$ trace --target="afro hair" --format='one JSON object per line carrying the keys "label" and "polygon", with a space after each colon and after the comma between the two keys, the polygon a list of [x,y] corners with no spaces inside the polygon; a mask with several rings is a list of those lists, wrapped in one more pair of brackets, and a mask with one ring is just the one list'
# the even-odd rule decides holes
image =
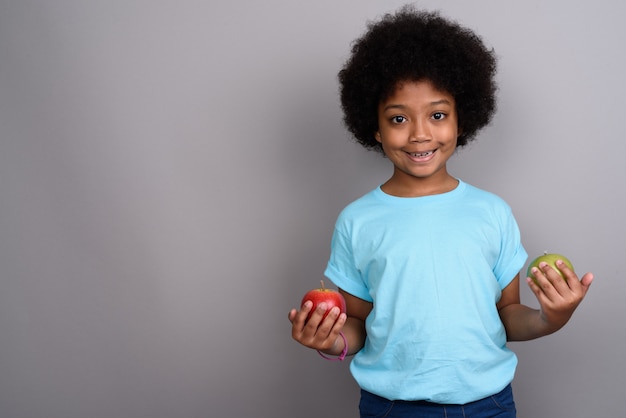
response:
{"label": "afro hair", "polygon": [[455,22],[444,18],[437,12],[419,11],[410,6],[405,6],[396,13],[383,16],[380,20],[369,24],[366,33],[353,44],[351,55],[339,73],[340,97],[346,126],[360,144],[368,149],[383,152],[374,135],[378,128],[377,110],[379,103],[389,97],[400,82],[409,81],[430,80],[437,89],[447,92],[455,98],[459,129],[457,146],[461,147],[473,140],[480,129],[489,124],[496,109],[496,58],[493,50],[486,48],[479,36]]}

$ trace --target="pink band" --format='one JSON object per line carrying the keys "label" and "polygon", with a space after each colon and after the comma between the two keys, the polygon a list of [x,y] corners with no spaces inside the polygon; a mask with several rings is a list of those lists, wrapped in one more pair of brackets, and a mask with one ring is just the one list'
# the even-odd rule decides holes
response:
{"label": "pink band", "polygon": [[325,359],[331,361],[340,361],[344,360],[347,354],[348,350],[348,345],[347,340],[345,336],[342,332],[339,332],[339,334],[342,338],[344,342],[344,348],[340,355],[336,358],[332,358],[327,356],[318,350],[317,351],[320,356]]}

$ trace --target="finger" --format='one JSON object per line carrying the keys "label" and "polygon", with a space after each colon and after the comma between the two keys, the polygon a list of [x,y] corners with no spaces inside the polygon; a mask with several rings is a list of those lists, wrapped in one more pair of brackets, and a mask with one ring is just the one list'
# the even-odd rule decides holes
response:
{"label": "finger", "polygon": [[[543,274],[544,277],[549,281],[553,288],[558,294],[563,295],[565,291],[570,289],[568,282],[564,276],[562,276],[560,272],[547,263],[542,262],[539,264],[539,268]],[[571,282],[577,282],[577,277],[576,279]]]}
{"label": "finger", "polygon": [[[320,350],[328,349],[334,346],[339,331],[337,330],[333,336],[333,332],[340,316],[340,311],[338,307],[334,307],[327,312],[328,305],[323,302],[312,310],[308,306],[301,311],[299,315],[302,315],[306,321],[299,330],[294,324],[292,331],[295,339],[306,346]],[[306,320],[305,310],[310,310],[310,317]],[[345,323],[345,317],[341,319]]]}
{"label": "finger", "polygon": [[318,326],[325,311],[325,307],[313,309],[314,303],[309,300],[304,303],[301,308],[296,314],[292,323],[292,337],[297,341],[306,346],[313,348],[318,348],[319,341],[319,337],[316,335]]}
{"label": "finger", "polygon": [[340,313],[333,327],[333,332],[335,332],[339,333],[345,324],[347,320],[347,314],[345,313]]}
{"label": "finger", "polygon": [[318,328],[322,321],[327,309],[327,304],[323,302],[319,304],[313,310],[313,302],[307,300],[301,311],[304,330],[309,337],[314,336]]}
{"label": "finger", "polygon": [[321,335],[329,335],[333,333],[333,332],[338,333],[343,326],[346,319],[346,315],[341,313],[339,307],[334,307],[329,310],[325,318],[324,317],[318,328],[318,333]]}
{"label": "finger", "polygon": [[556,291],[552,282],[547,275],[547,272],[545,272],[541,269],[543,263],[540,263],[539,267],[534,267],[531,269],[532,281],[540,293],[545,294],[546,296],[555,295]]}
{"label": "finger", "polygon": [[569,267],[563,260],[559,259],[555,262],[556,266],[563,275],[564,278],[568,281],[573,280],[578,281],[578,278],[573,270],[569,268]]}
{"label": "finger", "polygon": [[559,270],[563,275],[568,286],[573,292],[577,293],[582,292],[583,297],[587,293],[588,289],[592,282],[594,277],[592,273],[586,273],[581,280],[579,279],[575,272],[562,260],[557,260],[556,265]]}
{"label": "finger", "polygon": [[558,282],[560,279],[562,282],[562,277],[560,273],[552,267],[552,266],[545,262],[541,262],[538,267],[541,271],[541,272],[546,278],[552,282]]}
{"label": "finger", "polygon": [[339,334],[343,328],[347,320],[347,314],[345,313],[340,313],[333,325],[333,326],[330,333],[332,337],[336,339],[336,338]]}
{"label": "finger", "polygon": [[580,282],[585,292],[585,294],[588,290],[594,279],[594,275],[591,273],[586,273],[582,278]]}
{"label": "finger", "polygon": [[329,349],[334,347],[339,338],[339,334],[347,319],[347,315],[345,313],[341,313],[339,307],[333,307],[328,313],[320,325],[317,330],[316,337],[321,343],[324,349]]}
{"label": "finger", "polygon": [[301,331],[305,327],[306,319],[311,311],[313,304],[311,301],[306,301],[301,307],[300,311],[294,309],[290,312],[289,317],[292,322],[294,336],[296,331]]}
{"label": "finger", "polygon": [[288,320],[293,324],[295,318],[297,314],[297,310],[295,309],[291,309],[288,314]]}
{"label": "finger", "polygon": [[533,277],[527,277],[526,280],[527,284],[532,292],[533,292],[538,300],[540,300],[545,297],[542,287],[540,286],[534,277],[535,273],[533,273]]}

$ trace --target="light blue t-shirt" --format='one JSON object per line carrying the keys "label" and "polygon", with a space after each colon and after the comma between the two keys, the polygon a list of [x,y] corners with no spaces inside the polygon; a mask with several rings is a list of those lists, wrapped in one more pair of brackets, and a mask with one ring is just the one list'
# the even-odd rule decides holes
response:
{"label": "light blue t-shirt", "polygon": [[512,381],[517,363],[516,355],[506,347],[506,333],[496,308],[501,292],[519,272],[528,257],[521,243],[519,229],[509,206],[497,196],[460,181],[455,190],[443,194],[414,198],[401,198],[386,194],[379,187],[347,206],[338,217],[332,241],[331,253],[325,275],[340,288],[357,297],[374,303],[366,322],[367,337],[364,346],[354,357],[349,367],[360,388],[391,400],[426,400],[431,402],[462,404],[496,394]]}

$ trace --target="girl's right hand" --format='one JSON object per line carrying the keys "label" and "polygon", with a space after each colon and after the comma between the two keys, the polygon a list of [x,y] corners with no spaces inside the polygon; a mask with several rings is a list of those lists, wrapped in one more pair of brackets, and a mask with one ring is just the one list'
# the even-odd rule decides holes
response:
{"label": "girl's right hand", "polygon": [[340,313],[339,307],[333,307],[329,312],[327,316],[322,320],[327,309],[327,305],[323,302],[312,312],[308,322],[306,319],[311,311],[313,304],[311,301],[306,301],[302,306],[300,310],[293,309],[289,312],[288,318],[292,324],[292,338],[307,347],[318,350],[330,355],[339,355],[343,349],[343,340],[339,335],[347,319],[346,313]]}

